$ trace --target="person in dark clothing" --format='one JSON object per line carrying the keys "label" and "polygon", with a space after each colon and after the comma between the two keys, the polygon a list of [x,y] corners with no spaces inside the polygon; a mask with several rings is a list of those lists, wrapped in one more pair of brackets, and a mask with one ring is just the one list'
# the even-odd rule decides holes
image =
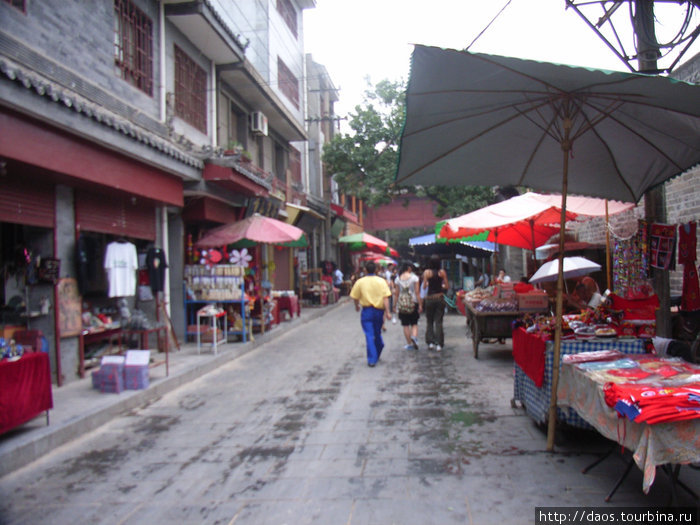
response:
{"label": "person in dark clothing", "polygon": [[449,284],[446,272],[441,267],[441,262],[438,255],[434,255],[430,257],[427,267],[422,276],[422,282],[427,288],[427,293],[424,302],[424,309],[427,323],[425,339],[429,349],[440,352],[444,345],[443,318],[446,305],[444,295],[449,287]]}

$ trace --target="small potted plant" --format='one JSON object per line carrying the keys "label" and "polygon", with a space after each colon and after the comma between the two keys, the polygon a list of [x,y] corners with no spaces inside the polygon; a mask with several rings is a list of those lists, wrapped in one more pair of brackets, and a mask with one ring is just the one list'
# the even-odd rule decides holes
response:
{"label": "small potted plant", "polygon": [[227,156],[232,156],[241,155],[242,151],[244,150],[243,145],[238,142],[232,140],[228,142],[226,149],[224,149],[223,154]]}

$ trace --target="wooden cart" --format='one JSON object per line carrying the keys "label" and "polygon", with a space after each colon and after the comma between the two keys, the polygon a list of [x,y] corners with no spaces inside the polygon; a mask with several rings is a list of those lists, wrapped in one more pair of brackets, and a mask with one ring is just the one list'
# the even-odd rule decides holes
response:
{"label": "wooden cart", "polygon": [[477,311],[469,301],[465,301],[466,309],[466,319],[467,327],[472,337],[474,353],[474,357],[478,359],[478,347],[482,338],[512,338],[512,322],[527,312],[517,311],[497,312],[483,311],[485,312]]}

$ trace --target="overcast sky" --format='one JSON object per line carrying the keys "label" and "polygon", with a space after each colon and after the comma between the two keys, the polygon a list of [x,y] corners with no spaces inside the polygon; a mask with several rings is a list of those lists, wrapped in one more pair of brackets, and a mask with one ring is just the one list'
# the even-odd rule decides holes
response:
{"label": "overcast sky", "polygon": [[[467,47],[506,4],[506,0],[317,0],[317,7],[304,11],[304,35],[306,52],[312,54],[314,60],[326,67],[336,87],[340,89],[336,113],[344,116],[361,102],[367,84],[364,78],[369,76],[373,85],[380,80],[408,80],[412,43],[459,49]],[[473,51],[607,69],[627,71],[626,67],[572,9],[566,10],[564,0],[512,0],[505,9],[469,50]],[[678,6],[673,6],[673,22],[679,19]],[[700,51],[698,42],[685,59]],[[657,18],[663,22],[661,14],[657,6]],[[629,16],[621,9],[616,15]],[[662,30],[657,23],[657,35]]]}

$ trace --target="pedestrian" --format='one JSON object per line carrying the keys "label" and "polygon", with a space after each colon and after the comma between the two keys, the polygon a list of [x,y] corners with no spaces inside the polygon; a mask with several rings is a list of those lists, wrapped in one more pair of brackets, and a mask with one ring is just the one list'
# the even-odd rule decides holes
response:
{"label": "pedestrian", "polygon": [[423,272],[422,279],[427,288],[427,290],[423,308],[425,312],[427,325],[425,339],[429,349],[440,352],[444,346],[444,342],[443,319],[446,305],[444,295],[448,288],[449,284],[446,272],[441,267],[441,262],[439,256],[435,254],[430,257],[428,262],[427,269]]}
{"label": "pedestrian", "polygon": [[418,350],[418,322],[422,308],[422,301],[420,298],[420,279],[417,275],[413,273],[413,265],[409,263],[404,263],[401,267],[397,278],[395,282],[395,311],[400,319],[406,341],[405,350],[411,350],[413,349]]}
{"label": "pedestrian", "polygon": [[500,270],[498,274],[495,279],[496,284],[505,283],[509,283],[511,282],[511,278],[506,273],[504,269],[500,269]]}
{"label": "pedestrian", "polygon": [[389,298],[391,294],[387,281],[383,278],[376,275],[376,264],[372,261],[368,261],[365,266],[366,275],[358,279],[353,286],[349,296],[354,300],[356,311],[361,311],[361,325],[365,335],[368,366],[374,367],[379,359],[384,346],[382,335],[382,326],[385,318],[391,321],[392,315],[389,306]]}

